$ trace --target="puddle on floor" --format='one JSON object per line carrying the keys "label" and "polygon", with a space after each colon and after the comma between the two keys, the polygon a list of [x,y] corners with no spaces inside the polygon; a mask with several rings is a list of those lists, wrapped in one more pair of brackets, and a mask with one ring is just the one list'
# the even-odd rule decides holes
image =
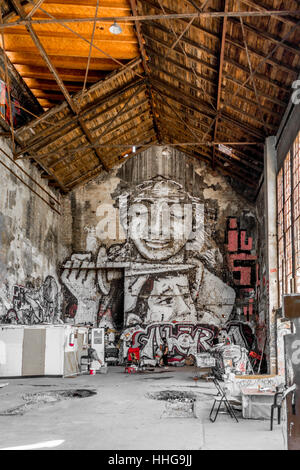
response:
{"label": "puddle on floor", "polygon": [[98,393],[94,390],[82,389],[69,389],[67,390],[60,390],[40,392],[32,394],[28,393],[22,397],[25,403],[16,407],[11,408],[2,412],[0,412],[0,416],[9,416],[22,415],[27,412],[34,408],[44,406],[42,405],[54,404],[61,401],[73,399],[78,398],[85,398],[90,397]]}
{"label": "puddle on floor", "polygon": [[165,390],[157,392],[147,394],[147,398],[151,398],[156,400],[165,401],[165,409],[162,414],[160,418],[196,418],[195,411],[195,403],[197,398],[195,394],[190,392],[173,390]]}
{"label": "puddle on floor", "polygon": [[196,401],[196,396],[194,393],[190,392],[181,391],[173,390],[165,390],[157,392],[149,393],[146,396],[153,399],[159,400],[172,401],[176,400],[177,401]]}

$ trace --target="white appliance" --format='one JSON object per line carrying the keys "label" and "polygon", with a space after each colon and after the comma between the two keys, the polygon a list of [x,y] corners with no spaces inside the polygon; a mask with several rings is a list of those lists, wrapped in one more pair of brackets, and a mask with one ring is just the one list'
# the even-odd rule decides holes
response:
{"label": "white appliance", "polygon": [[105,346],[104,342],[105,338],[105,332],[104,328],[92,328],[91,333],[91,347],[95,349],[102,364],[104,365],[105,361]]}
{"label": "white appliance", "polygon": [[61,376],[76,375],[79,371],[80,356],[82,355],[83,348],[87,348],[87,329],[82,329],[68,325],[2,325],[0,327],[0,377],[43,376]]}

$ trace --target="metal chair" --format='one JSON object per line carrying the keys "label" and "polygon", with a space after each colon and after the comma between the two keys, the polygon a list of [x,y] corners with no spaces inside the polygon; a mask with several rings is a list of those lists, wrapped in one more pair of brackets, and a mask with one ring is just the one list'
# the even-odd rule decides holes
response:
{"label": "metal chair", "polygon": [[281,410],[282,404],[285,399],[289,393],[293,392],[293,397],[292,401],[293,413],[294,415],[295,407],[295,394],[294,392],[296,388],[295,384],[288,388],[285,387],[281,390],[277,389],[277,391],[274,396],[274,401],[272,405],[271,406],[270,429],[272,432],[273,428],[273,423],[274,411],[277,407],[277,421],[279,425],[281,421]]}
{"label": "metal chair", "polygon": [[[214,402],[210,412],[209,418],[211,422],[215,422],[219,412],[224,412],[222,413],[226,412],[221,410],[222,405],[225,405],[225,408],[232,419],[235,419],[237,423],[238,421],[236,415],[232,406],[233,400],[228,399],[224,390],[221,386],[217,378],[213,377],[213,381],[218,393],[214,398]],[[215,409],[215,407],[218,402],[218,405]]]}

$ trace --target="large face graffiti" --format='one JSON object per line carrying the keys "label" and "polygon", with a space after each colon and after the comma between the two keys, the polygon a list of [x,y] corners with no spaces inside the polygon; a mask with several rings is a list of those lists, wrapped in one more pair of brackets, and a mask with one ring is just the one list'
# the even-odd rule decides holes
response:
{"label": "large face graffiti", "polygon": [[195,201],[184,191],[180,185],[172,181],[166,180],[152,181],[139,185],[130,200],[128,214],[128,235],[135,245],[142,257],[150,261],[154,260],[159,261],[166,260],[175,255],[185,246],[187,241],[193,232],[193,212],[195,212]]}
{"label": "large face graffiti", "polygon": [[[113,278],[124,276],[124,295],[123,328],[139,325],[145,327],[154,323],[177,322],[191,324],[200,323],[222,327],[229,318],[235,299],[235,291],[204,266],[201,260],[202,251],[205,244],[204,207],[200,200],[190,196],[181,185],[173,181],[159,177],[136,186],[131,192],[125,192],[118,196],[120,220],[127,238],[125,244],[113,245],[108,249],[102,246],[99,250],[97,259],[88,253],[75,254],[65,263],[61,278],[66,286],[78,300],[75,322],[89,322],[96,325],[109,327],[110,331],[117,330],[115,315],[120,313],[104,306],[112,304],[108,300],[112,294],[110,287]],[[180,340],[187,342],[187,338],[181,336]]]}
{"label": "large face graffiti", "polygon": [[[196,310],[191,293],[187,275],[181,273],[174,275],[167,274],[164,276],[152,276],[146,279],[139,292],[133,312],[127,314],[125,321],[126,325],[136,324],[137,322],[141,324],[149,324],[155,322],[163,322],[182,321],[197,322],[197,316]],[[139,282],[139,279],[134,282]]]}

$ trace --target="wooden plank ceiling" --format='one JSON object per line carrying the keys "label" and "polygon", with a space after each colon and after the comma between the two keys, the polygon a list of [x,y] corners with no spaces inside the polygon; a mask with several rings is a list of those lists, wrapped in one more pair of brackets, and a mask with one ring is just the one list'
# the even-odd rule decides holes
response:
{"label": "wooden plank ceiling", "polygon": [[[34,30],[69,92],[72,93],[81,90],[83,86],[92,35],[94,47],[89,66],[89,71],[86,86],[90,86],[103,78],[108,74],[139,55],[135,32],[132,26],[124,24],[122,25],[123,32],[121,36],[113,35],[108,30],[110,24],[104,23],[97,23],[93,36],[94,22],[87,23],[35,24]],[[25,26],[17,26],[5,29],[5,47],[7,55],[45,110],[50,108],[60,103],[65,99],[47,65],[38,50],[34,41]],[[32,20],[94,17],[97,4],[97,0],[81,0],[77,1],[61,0],[46,0],[42,2],[25,2],[23,6],[24,16],[29,15],[35,3],[42,3],[32,16]],[[130,3],[126,0],[100,0],[98,10],[101,16],[120,16],[130,14]],[[4,17],[3,21],[12,21],[16,20],[16,15],[11,14]],[[13,5],[18,4],[19,2],[7,2]]]}
{"label": "wooden plank ceiling", "polygon": [[[23,2],[11,0],[2,5],[3,23],[13,22],[14,26],[3,28],[4,51],[45,110],[45,114],[14,132],[19,146],[15,154],[16,158],[33,158],[42,168],[50,183],[66,191],[104,171],[108,171],[125,159],[154,143],[175,145],[193,158],[206,161],[214,168],[248,189],[251,196],[255,198],[263,170],[263,143],[266,136],[276,134],[292,92],[292,84],[300,75],[300,51],[299,2],[294,0],[262,0],[255,2],[248,0],[85,0],[74,1],[51,0]],[[109,32],[110,21],[94,20],[95,15],[99,18],[128,18],[118,20],[123,32],[116,36]],[[31,14],[31,23],[17,24]],[[249,15],[232,15],[231,12],[248,12]],[[282,15],[265,13],[267,11],[281,11]],[[86,18],[91,21],[79,22],[74,21]]]}

